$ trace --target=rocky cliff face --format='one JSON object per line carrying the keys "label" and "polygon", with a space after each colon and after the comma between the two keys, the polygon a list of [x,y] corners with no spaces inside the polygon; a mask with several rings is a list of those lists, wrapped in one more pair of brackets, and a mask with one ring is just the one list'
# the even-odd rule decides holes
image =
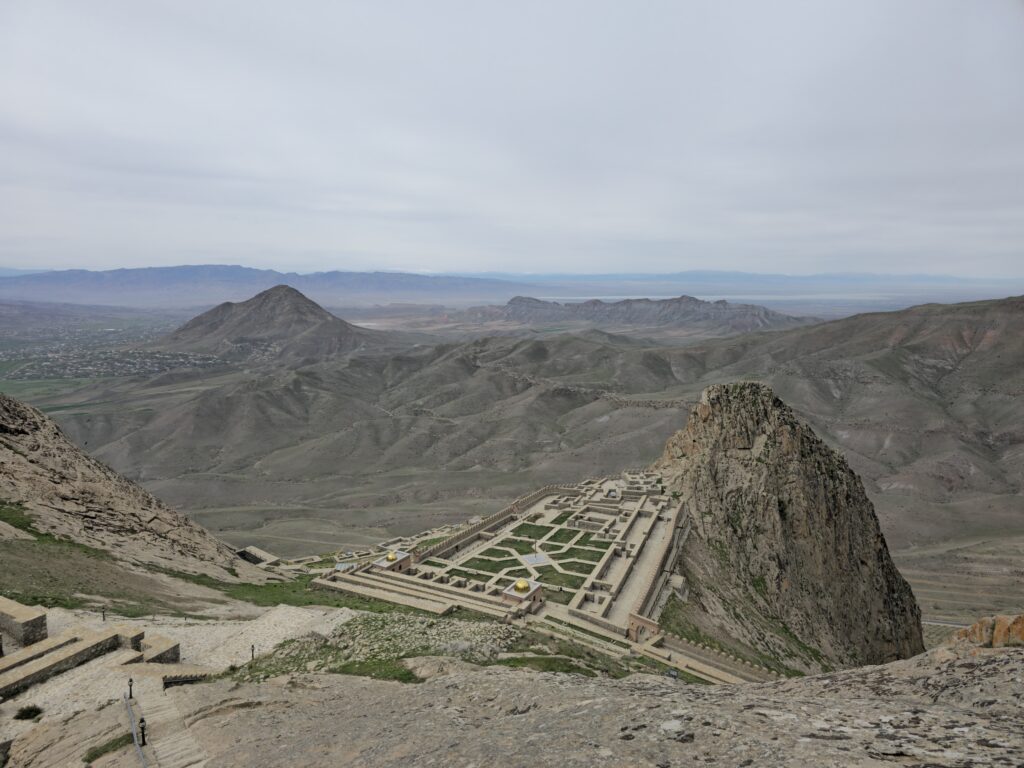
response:
{"label": "rocky cliff face", "polygon": [[764,384],[744,383],[708,387],[684,429],[671,438],[656,468],[662,472],[669,490],[682,498],[695,524],[680,561],[691,589],[687,603],[671,603],[666,620],[677,632],[708,636],[779,668],[806,671],[886,662],[923,652],[919,609],[909,586],[892,563],[871,503],[859,479],[839,453],[827,446]]}
{"label": "rocky cliff face", "polygon": [[261,573],[236,558],[233,553],[198,524],[163,504],[146,491],[83,453],[65,437],[59,428],[40,411],[0,393],[0,502],[21,504],[29,513],[36,529],[108,551],[120,560],[156,564],[177,570],[205,573],[229,580],[233,578],[225,569],[231,568],[262,579]]}

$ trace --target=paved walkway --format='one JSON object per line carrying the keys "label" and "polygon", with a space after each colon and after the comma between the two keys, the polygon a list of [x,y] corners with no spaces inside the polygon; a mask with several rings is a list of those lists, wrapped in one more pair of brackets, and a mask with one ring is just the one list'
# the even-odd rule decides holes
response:
{"label": "paved walkway", "polygon": [[146,720],[147,740],[156,759],[156,768],[201,768],[207,765],[208,755],[188,730],[171,696],[163,690],[162,681],[156,678],[147,678],[136,682],[135,697],[139,710]]}

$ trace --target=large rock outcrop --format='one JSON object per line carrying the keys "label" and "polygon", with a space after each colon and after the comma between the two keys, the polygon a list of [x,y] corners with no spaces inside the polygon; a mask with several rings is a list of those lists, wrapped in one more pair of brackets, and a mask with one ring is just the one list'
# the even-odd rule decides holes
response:
{"label": "large rock outcrop", "polygon": [[18,504],[30,514],[33,528],[110,552],[120,560],[154,564],[177,570],[204,573],[231,581],[238,574],[264,581],[264,574],[235,557],[232,551],[195,522],[163,504],[145,490],[83,453],[66,438],[54,422],[36,409],[0,393],[0,502]]}
{"label": "large rock outcrop", "polygon": [[1024,614],[1014,616],[1000,615],[989,617],[984,617],[969,627],[959,630],[953,635],[952,642],[965,642],[987,648],[1018,647],[1024,647]]}
{"label": "large rock outcrop", "polygon": [[805,671],[887,662],[923,652],[920,612],[910,588],[893,564],[872,506],[860,480],[840,454],[823,443],[767,386],[751,382],[713,386],[704,391],[685,428],[670,439],[656,467],[663,474],[668,490],[682,499],[693,518],[693,529],[680,560],[690,586],[689,601],[670,605],[667,621],[677,631],[710,638],[779,669]]}

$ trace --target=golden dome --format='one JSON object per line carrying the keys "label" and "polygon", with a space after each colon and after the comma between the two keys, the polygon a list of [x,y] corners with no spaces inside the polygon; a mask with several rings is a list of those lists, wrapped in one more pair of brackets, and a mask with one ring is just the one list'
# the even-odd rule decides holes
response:
{"label": "golden dome", "polygon": [[525,579],[521,578],[516,581],[514,585],[514,589],[516,592],[523,593],[530,591],[530,583]]}
{"label": "golden dome", "polygon": [[395,562],[398,558],[398,554],[394,551],[389,551],[386,556],[386,560],[390,562]]}

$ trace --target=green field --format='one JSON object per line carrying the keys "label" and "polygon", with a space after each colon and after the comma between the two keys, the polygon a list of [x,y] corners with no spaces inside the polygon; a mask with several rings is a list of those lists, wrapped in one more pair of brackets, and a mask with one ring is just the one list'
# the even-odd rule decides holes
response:
{"label": "green field", "polygon": [[532,554],[535,550],[535,542],[530,540],[511,538],[506,538],[499,542],[497,546],[506,547],[513,550],[519,554]]}
{"label": "green field", "polygon": [[561,567],[564,569],[583,574],[588,576],[593,570],[597,566],[593,563],[578,561],[568,561],[564,562],[560,562]]}
{"label": "green field", "polygon": [[549,537],[548,541],[562,543],[564,544],[572,541],[581,533],[578,530],[566,528],[562,528]]}
{"label": "green field", "polygon": [[541,566],[538,571],[540,581],[555,586],[564,586],[575,590],[580,588],[586,580],[582,577],[564,573],[558,571],[552,566]]}
{"label": "green field", "polygon": [[560,561],[572,559],[577,560],[583,560],[595,563],[601,560],[605,553],[589,549],[584,549],[577,547],[572,547],[563,552],[551,555],[553,558]]}
{"label": "green field", "polygon": [[523,523],[512,531],[516,535],[531,539],[541,539],[554,529],[549,526],[527,523]]}
{"label": "green field", "polygon": [[491,560],[480,557],[475,557],[461,564],[467,568],[494,573],[498,573],[503,570],[509,568],[513,568],[521,565],[519,559]]}

